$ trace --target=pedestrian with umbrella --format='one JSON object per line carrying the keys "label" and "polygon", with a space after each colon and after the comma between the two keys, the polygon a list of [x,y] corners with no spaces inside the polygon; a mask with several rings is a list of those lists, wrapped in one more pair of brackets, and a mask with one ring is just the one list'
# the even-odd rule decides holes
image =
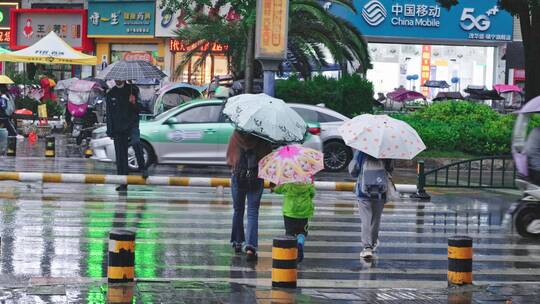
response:
{"label": "pedestrian with umbrella", "polygon": [[[282,100],[276,99],[264,94],[243,94],[228,99],[223,112],[235,126],[236,129],[231,138],[227,152],[227,163],[232,168],[231,189],[234,210],[231,237],[231,243],[236,253],[245,252],[249,260],[257,260],[258,238],[258,221],[260,202],[263,193],[264,183],[262,179],[258,178],[259,161],[272,151],[272,143],[278,144],[292,142],[301,142],[304,138],[307,131],[307,126],[300,116],[286,105]],[[244,230],[244,214],[247,200],[247,231]]]}
{"label": "pedestrian with umbrella", "polygon": [[313,201],[315,194],[315,188],[313,184],[313,176],[318,172],[324,169],[323,155],[321,152],[295,144],[282,147],[262,159],[259,164],[259,177],[269,181],[277,186],[273,191],[278,194],[284,194],[283,213],[286,234],[297,238],[298,254],[297,262],[301,262],[304,257],[305,238],[308,236],[309,219],[313,216],[315,207]]}
{"label": "pedestrian with umbrella", "polygon": [[363,249],[360,254],[361,258],[370,259],[379,244],[379,229],[384,205],[396,190],[391,180],[394,159],[411,159],[426,148],[416,131],[406,123],[392,118],[386,115],[375,115],[365,114],[356,117],[343,125],[338,129],[346,144],[356,150],[349,166],[349,170],[352,176],[357,178],[355,193],[358,198],[361,223],[361,234]]}
{"label": "pedestrian with umbrella", "polygon": [[[118,175],[129,175],[128,156],[128,151],[129,145],[133,146],[138,166],[144,178],[148,178],[148,171],[142,149],[142,145],[140,139],[139,120],[140,106],[137,101],[139,98],[139,90],[137,86],[126,82],[128,81],[146,79],[150,78],[161,79],[166,76],[163,72],[153,65],[145,61],[119,61],[110,65],[99,73],[98,78],[106,80],[114,80],[116,85],[107,92],[106,99],[107,129],[107,135],[114,140],[117,171]],[[121,193],[127,191],[127,185],[123,184],[115,189]]]}

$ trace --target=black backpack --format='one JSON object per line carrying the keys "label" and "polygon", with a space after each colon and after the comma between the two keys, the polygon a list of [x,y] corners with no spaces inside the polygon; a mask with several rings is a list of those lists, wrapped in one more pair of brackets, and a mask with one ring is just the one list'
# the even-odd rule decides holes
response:
{"label": "black backpack", "polygon": [[234,168],[234,174],[240,189],[244,189],[251,190],[256,188],[258,184],[259,180],[258,175],[258,165],[257,158],[256,154],[254,150],[247,150],[241,149],[239,160]]}

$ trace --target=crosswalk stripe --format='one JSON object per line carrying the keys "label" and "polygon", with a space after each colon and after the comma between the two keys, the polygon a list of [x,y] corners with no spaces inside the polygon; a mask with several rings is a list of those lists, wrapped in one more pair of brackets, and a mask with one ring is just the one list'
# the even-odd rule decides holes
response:
{"label": "crosswalk stripe", "polygon": [[[0,226],[8,225],[15,230],[13,240],[2,238],[2,242],[14,242],[14,265],[25,265],[23,269],[30,273],[40,273],[39,259],[47,242],[52,242],[55,248],[65,248],[54,255],[54,273],[63,275],[72,272],[69,261],[76,260],[82,254],[90,260],[106,261],[107,234],[114,227],[136,227],[138,250],[156,250],[145,253],[145,258],[159,259],[159,265],[152,266],[150,262],[143,261],[137,266],[141,271],[155,266],[174,278],[149,277],[141,281],[170,280],[245,282],[251,285],[270,286],[271,248],[273,237],[284,234],[281,196],[264,193],[259,220],[259,262],[255,269],[230,264],[235,257],[229,243],[232,208],[230,194],[218,195],[214,190],[164,187],[157,188],[133,187],[128,196],[119,199],[112,186],[88,188],[76,187],[69,189],[47,186],[35,193],[23,193],[25,187],[17,186],[12,194],[0,192]],[[303,287],[368,288],[400,287],[405,288],[446,288],[447,238],[455,234],[464,234],[473,237],[475,276],[482,282],[513,283],[540,279],[540,244],[522,243],[500,223],[501,216],[489,216],[487,211],[473,210],[468,213],[448,205],[439,205],[428,202],[391,202],[386,205],[381,226],[381,247],[374,260],[374,268],[364,267],[358,255],[362,245],[360,241],[360,221],[354,195],[344,192],[336,196],[326,193],[318,193],[316,199],[316,214],[310,223],[311,227],[306,245],[305,260],[299,267],[299,285]],[[22,252],[22,248],[38,248],[36,252]],[[232,273],[249,277],[231,278]],[[91,252],[87,249],[92,246],[98,248]],[[44,229],[44,222],[50,228]],[[15,219],[15,224],[8,224]]]}

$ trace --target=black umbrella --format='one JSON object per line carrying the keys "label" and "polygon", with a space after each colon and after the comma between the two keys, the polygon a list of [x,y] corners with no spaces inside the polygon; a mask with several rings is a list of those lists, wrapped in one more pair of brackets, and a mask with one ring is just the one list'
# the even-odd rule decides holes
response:
{"label": "black umbrella", "polygon": [[128,61],[122,60],[114,63],[110,65],[106,68],[100,72],[97,78],[108,80],[131,80],[154,79],[161,79],[167,76],[158,68],[147,61],[138,60],[136,61]]}

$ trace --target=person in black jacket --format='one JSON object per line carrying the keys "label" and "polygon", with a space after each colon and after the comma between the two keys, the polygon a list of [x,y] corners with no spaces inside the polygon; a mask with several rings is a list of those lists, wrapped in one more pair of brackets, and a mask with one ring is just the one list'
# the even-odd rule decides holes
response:
{"label": "person in black jacket", "polygon": [[[116,81],[116,86],[110,89],[107,93],[106,105],[107,119],[107,135],[113,139],[115,148],[117,172],[118,175],[128,175],[129,171],[128,162],[128,148],[130,143],[134,150],[139,168],[142,173],[144,178],[148,177],[148,173],[143,156],[142,146],[140,141],[139,120],[140,107],[137,102],[139,93],[139,89],[135,85],[126,83],[125,81]],[[124,184],[116,188],[117,191],[127,191],[127,185]]]}
{"label": "person in black jacket", "polygon": [[9,108],[10,98],[6,84],[0,84],[0,122],[8,132],[8,136],[17,136],[17,132],[11,120],[11,113],[6,112]]}

